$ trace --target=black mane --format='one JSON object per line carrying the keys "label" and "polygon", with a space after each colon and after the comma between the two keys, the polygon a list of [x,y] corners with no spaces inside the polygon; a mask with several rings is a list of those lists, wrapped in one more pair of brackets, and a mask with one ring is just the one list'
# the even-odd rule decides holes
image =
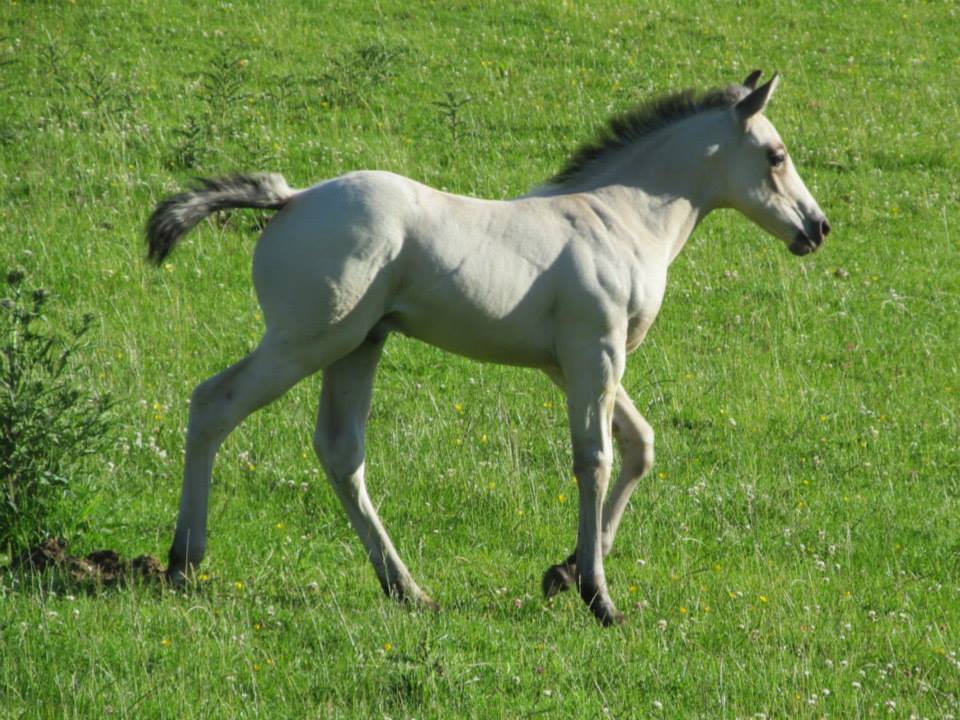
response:
{"label": "black mane", "polygon": [[652,100],[624,113],[614,116],[597,133],[594,139],[583,144],[575,150],[559,173],[552,177],[548,182],[553,185],[565,185],[578,177],[590,164],[611,152],[617,151],[663,128],[704,111],[720,108],[730,107],[749,93],[749,89],[740,85],[733,85],[725,88],[713,89],[701,95],[689,89]]}

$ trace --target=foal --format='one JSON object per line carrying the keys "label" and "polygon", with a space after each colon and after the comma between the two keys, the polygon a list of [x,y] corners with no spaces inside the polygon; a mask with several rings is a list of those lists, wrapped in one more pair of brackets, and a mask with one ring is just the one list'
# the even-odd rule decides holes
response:
{"label": "foal", "polygon": [[[579,493],[579,523],[575,552],[545,573],[543,587],[547,596],[574,585],[591,611],[605,626],[623,619],[608,594],[603,566],[631,493],[653,462],[654,434],[621,384],[627,354],[639,346],[661,307],[669,266],[699,222],[714,208],[734,207],[801,255],[816,251],[830,230],[827,220],[801,180],[776,130],[762,113],[777,85],[778,76],[758,88],[759,70],[739,84],[698,96],[688,92],[666,97],[611,121],[596,142],[581,146],[558,175],[525,196],[507,201],[483,200],[443,193],[401,176],[383,172],[355,172],[295,191],[277,174],[260,174],[201,181],[199,187],[162,201],[146,228],[150,261],[160,264],[184,234],[212,212],[227,208],[255,207],[279,210],[263,232],[254,250],[253,279],[267,327],[259,346],[241,361],[198,386],[192,395],[179,514],[167,574],[171,582],[180,583],[204,558],[209,487],[215,454],[227,435],[249,414],[276,399],[305,376],[324,372],[314,443],[316,452],[388,595],[430,606],[435,604],[416,584],[382,525],[365,487],[364,438],[375,371],[386,338],[394,330],[470,358],[541,369],[565,392]],[[608,495],[615,437],[622,457],[620,474]]]}

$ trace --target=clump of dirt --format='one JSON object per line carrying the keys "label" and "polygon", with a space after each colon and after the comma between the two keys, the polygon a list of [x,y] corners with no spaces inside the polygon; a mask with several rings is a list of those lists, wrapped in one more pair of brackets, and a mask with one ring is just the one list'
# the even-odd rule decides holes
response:
{"label": "clump of dirt", "polygon": [[123,560],[119,554],[112,550],[99,550],[84,556],[76,556],[67,554],[67,542],[59,538],[51,538],[26,550],[14,557],[9,570],[15,572],[33,572],[40,573],[50,570],[65,572],[76,582],[103,585],[112,585],[124,579],[161,580],[164,575],[164,570],[159,560],[151,555],[141,555],[129,561]]}

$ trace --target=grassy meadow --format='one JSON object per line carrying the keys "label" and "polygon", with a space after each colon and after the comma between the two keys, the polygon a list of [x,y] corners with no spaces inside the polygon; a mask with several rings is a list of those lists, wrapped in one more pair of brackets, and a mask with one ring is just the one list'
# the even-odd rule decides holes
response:
{"label": "grassy meadow", "polygon": [[258,216],[243,212],[205,222],[159,270],[143,263],[142,227],[155,202],[193,177],[245,170],[279,171],[296,187],[358,168],[388,169],[454,192],[501,199],[520,194],[558,170],[569,153],[611,114],[660,92],[738,82],[756,67],[784,73],[769,114],[835,229],[822,251],[801,260],[732,211],[708,217],[673,266],[663,309],[645,344],[631,357],[624,383],[657,433],[657,465],[633,499],[606,567],[613,599],[627,615],[625,625],[604,631],[570,592],[546,604],[538,595],[542,571],[573,549],[577,501],[562,396],[537,372],[472,363],[400,337],[390,339],[379,372],[368,438],[368,484],[385,524],[418,582],[444,607],[438,615],[389,603],[310,448],[320,378],[310,378],[236,430],[220,452],[212,491],[208,556],[196,588],[186,594],[130,585],[92,592],[56,578],[0,574],[0,718],[598,718],[960,718],[960,188],[960,6],[950,2],[413,2],[5,2],[0,9],[0,269],[23,268],[33,282],[54,291],[62,321],[89,311],[98,318],[76,380],[114,395],[119,432],[112,451],[89,459],[74,481],[72,550],[166,555],[175,522],[188,400],[192,387],[254,348],[262,327],[249,273]]}

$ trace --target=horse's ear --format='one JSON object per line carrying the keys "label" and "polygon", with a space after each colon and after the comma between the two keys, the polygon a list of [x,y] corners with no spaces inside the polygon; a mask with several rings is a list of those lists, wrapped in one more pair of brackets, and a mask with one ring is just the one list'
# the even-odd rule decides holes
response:
{"label": "horse's ear", "polygon": [[764,110],[779,82],[779,74],[775,73],[771,79],[766,83],[753,91],[735,105],[737,117],[743,122]]}
{"label": "horse's ear", "polygon": [[743,82],[742,85],[752,90],[754,90],[758,81],[762,74],[762,70],[757,69],[751,72]]}

